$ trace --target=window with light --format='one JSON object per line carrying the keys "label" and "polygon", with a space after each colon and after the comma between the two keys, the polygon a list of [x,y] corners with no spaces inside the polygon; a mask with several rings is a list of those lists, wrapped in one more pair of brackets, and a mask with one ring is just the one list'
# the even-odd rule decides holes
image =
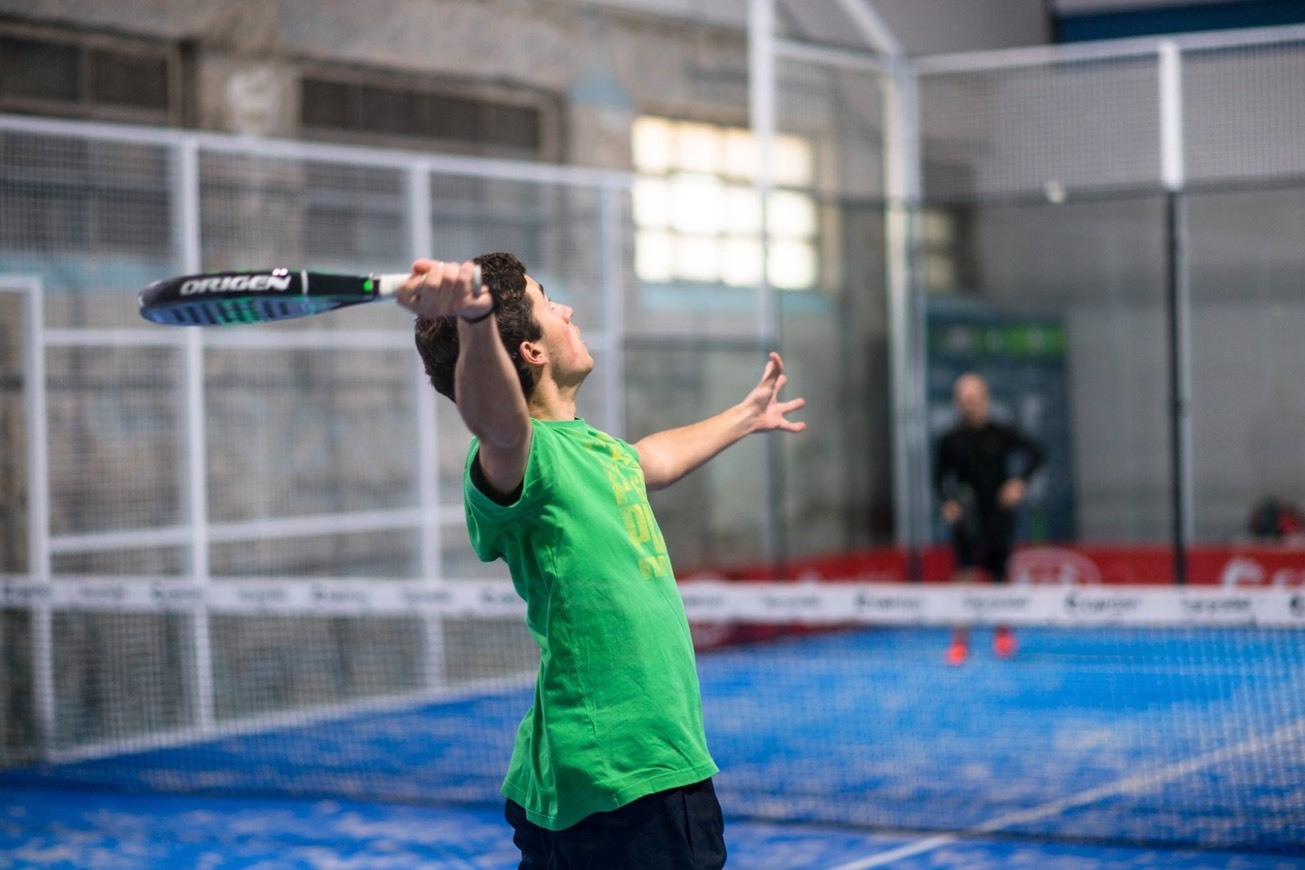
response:
{"label": "window with light", "polygon": [[[711,283],[734,287],[756,286],[762,279],[762,213],[755,185],[761,159],[758,142],[749,130],[644,116],[633,124],[632,142],[636,181],[632,196],[636,234],[636,274],[647,283]],[[769,241],[765,274],[771,286],[785,290],[811,289],[817,282],[816,252],[817,212],[814,197],[807,193],[814,174],[811,144],[796,136],[777,136],[771,148],[771,180],[773,187],[768,200]]]}

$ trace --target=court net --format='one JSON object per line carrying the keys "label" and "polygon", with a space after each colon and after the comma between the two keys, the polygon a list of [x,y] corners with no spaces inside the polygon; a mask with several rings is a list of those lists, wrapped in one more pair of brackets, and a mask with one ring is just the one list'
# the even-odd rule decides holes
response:
{"label": "court net", "polygon": [[[720,766],[717,789],[729,817],[873,828],[1296,852],[1305,845],[1305,592],[1187,587],[948,586],[931,584],[694,582],[681,585],[696,640],[709,742]],[[523,607],[506,582],[240,580],[197,586],[151,578],[59,580],[46,585],[14,577],[1,584],[5,695],[1,784],[220,794],[308,795],[440,804],[496,804],[515,729],[531,700],[535,652],[522,623]],[[955,625],[971,626],[969,658],[958,668],[944,662]],[[1016,650],[1003,657],[992,646],[998,625],[1013,627]]]}

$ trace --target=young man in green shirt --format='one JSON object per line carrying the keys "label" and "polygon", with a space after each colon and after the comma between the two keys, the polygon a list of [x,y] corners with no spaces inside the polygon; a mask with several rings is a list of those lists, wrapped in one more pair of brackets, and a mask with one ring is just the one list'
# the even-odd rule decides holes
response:
{"label": "young man in green shirt", "polygon": [[[760,383],[738,405],[699,423],[650,435],[632,445],[599,431],[576,416],[576,395],[594,363],[567,306],[552,301],[515,256],[495,252],[461,264],[419,260],[398,295],[399,303],[417,314],[416,343],[434,388],[454,401],[474,437],[463,474],[466,514],[472,546],[482,560],[504,559],[527,608],[526,623],[542,652],[533,703],[519,727],[505,783],[506,813],[522,855],[521,867],[717,868],[726,860],[721,811],[710,779],[718,770],[707,749],[691,637],[665,544],[649,506],[647,492],[673,483],[749,433],[804,430],[806,424],[785,418],[805,402],[776,398],[786,379],[780,357],[772,352]],[[485,287],[472,286],[473,267],[480,266]]]}

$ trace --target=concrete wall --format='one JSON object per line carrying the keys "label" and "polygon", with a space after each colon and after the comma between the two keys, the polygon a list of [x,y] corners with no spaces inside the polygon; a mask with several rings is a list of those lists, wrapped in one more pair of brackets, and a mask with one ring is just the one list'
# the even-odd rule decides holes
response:
{"label": "concrete wall", "polygon": [[638,112],[675,111],[681,116],[740,123],[746,112],[746,49],[743,30],[699,21],[676,21],[592,5],[550,0],[523,3],[518,0],[403,0],[385,4],[304,0],[265,2],[229,0],[198,4],[182,0],[140,0],[116,3],[3,0],[0,12],[30,23],[143,36],[194,46],[197,124],[204,129],[290,137],[297,135],[298,79],[303,70],[326,64],[421,76],[470,88],[487,86],[553,93],[565,98],[567,145],[563,162],[612,167],[629,167],[628,119]]}

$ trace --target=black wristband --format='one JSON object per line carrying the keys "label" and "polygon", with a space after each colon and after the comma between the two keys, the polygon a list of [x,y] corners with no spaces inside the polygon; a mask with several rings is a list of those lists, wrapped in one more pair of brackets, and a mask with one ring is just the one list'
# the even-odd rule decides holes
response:
{"label": "black wristband", "polygon": [[497,311],[497,299],[492,299],[490,308],[483,314],[474,318],[467,318],[459,315],[459,319],[468,324],[473,324],[478,323],[486,319]]}

